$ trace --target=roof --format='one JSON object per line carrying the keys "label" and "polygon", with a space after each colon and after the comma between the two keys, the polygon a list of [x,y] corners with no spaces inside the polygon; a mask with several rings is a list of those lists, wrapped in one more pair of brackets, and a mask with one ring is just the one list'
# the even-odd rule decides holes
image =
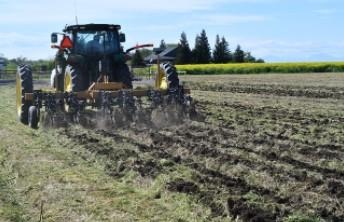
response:
{"label": "roof", "polygon": [[66,26],[64,30],[63,31],[65,32],[85,30],[93,30],[97,31],[108,30],[120,30],[121,28],[121,26],[120,25],[108,24],[85,24],[83,25],[76,25]]}
{"label": "roof", "polygon": [[176,53],[177,47],[170,47],[168,48],[167,48],[162,52],[158,55],[162,56],[170,56],[175,57]]}
{"label": "roof", "polygon": [[175,60],[177,49],[177,47],[170,47],[159,53],[161,54],[155,55],[153,54],[146,57],[144,59],[145,62],[156,61],[159,55],[159,59],[162,61],[171,61]]}

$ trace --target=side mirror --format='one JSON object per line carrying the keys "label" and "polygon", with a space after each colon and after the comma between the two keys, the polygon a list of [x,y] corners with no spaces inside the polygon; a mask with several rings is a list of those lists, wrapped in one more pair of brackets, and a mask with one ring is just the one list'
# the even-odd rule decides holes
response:
{"label": "side mirror", "polygon": [[51,36],[51,43],[55,44],[56,43],[58,42],[58,37],[57,33],[52,33]]}
{"label": "side mirror", "polygon": [[122,44],[123,43],[126,41],[126,37],[124,33],[120,33],[119,36],[119,40]]}

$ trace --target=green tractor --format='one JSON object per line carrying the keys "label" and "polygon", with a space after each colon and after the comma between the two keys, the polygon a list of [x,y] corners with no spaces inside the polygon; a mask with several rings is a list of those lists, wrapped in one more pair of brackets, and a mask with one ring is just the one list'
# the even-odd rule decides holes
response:
{"label": "green tractor", "polygon": [[[121,27],[117,25],[103,24],[87,24],[66,26],[62,33],[53,33],[51,36],[52,48],[57,49],[55,60],[55,67],[51,75],[51,85],[53,89],[49,90],[38,89],[34,91],[31,67],[27,65],[19,65],[17,75],[17,112],[19,120],[33,128],[38,128],[42,109],[53,119],[60,114],[71,117],[68,121],[76,121],[82,112],[86,110],[101,110],[104,116],[112,121],[121,117],[124,121],[129,121],[128,115],[135,115],[142,110],[142,99],[146,98],[150,103],[146,108],[151,111],[159,107],[162,112],[168,107],[175,106],[185,114],[192,116],[195,112],[189,90],[180,85],[176,69],[171,63],[157,62],[155,80],[153,86],[146,89],[133,89],[133,76],[126,62],[131,59],[130,51],[145,47],[152,47],[152,44],[138,45],[125,51],[121,45],[125,40],[125,35],[120,32]],[[119,117],[114,115],[115,110],[120,110],[123,115]],[[63,37],[59,43],[59,36]]]}

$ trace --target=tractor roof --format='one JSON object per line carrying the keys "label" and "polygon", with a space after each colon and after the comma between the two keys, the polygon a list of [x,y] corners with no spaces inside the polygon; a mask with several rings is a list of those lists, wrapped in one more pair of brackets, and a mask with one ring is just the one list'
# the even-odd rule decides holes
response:
{"label": "tractor roof", "polygon": [[83,25],[76,25],[66,26],[64,30],[63,30],[64,32],[79,31],[92,30],[96,31],[111,30],[120,30],[121,28],[121,26],[120,25],[106,24],[85,24]]}

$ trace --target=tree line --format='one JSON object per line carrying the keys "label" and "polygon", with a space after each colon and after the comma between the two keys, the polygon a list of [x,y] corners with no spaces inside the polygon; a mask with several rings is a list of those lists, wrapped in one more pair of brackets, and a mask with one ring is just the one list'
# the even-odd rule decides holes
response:
{"label": "tree line", "polygon": [[[161,50],[171,46],[177,47],[177,50],[175,62],[177,64],[198,64],[221,63],[242,63],[246,62],[255,63],[264,63],[264,59],[257,59],[249,52],[242,49],[240,45],[237,45],[236,49],[232,52],[229,47],[229,44],[225,38],[217,35],[214,47],[215,48],[211,49],[206,32],[203,28],[200,34],[196,35],[194,48],[191,49],[185,32],[182,33],[178,44],[166,44],[164,40],[161,40],[160,45]],[[54,60],[40,60],[36,61],[30,60],[24,57],[19,57],[14,59],[5,59],[6,63],[8,63],[7,69],[15,69],[17,64],[26,63],[32,65],[35,71],[46,71],[54,68]],[[135,66],[141,66],[145,64],[143,58],[153,53],[151,50],[145,49],[141,50],[136,50],[130,63]]]}
{"label": "tree line", "polygon": [[197,64],[220,63],[242,63],[246,62],[257,63],[262,63],[265,61],[262,59],[257,59],[251,55],[251,52],[245,52],[238,44],[234,52],[232,52],[229,47],[229,44],[225,38],[218,35],[217,34],[214,48],[211,50],[207,35],[205,30],[202,30],[202,32],[196,36],[194,49],[191,49],[187,39],[186,33],[182,32],[178,46],[176,60],[176,64]]}
{"label": "tree line", "polygon": [[46,72],[50,71],[55,68],[54,60],[51,59],[47,60],[40,59],[38,60],[32,60],[28,59],[25,57],[20,56],[20,57],[9,59],[5,57],[2,57],[4,60],[5,69],[8,70],[16,70],[18,65],[22,64],[26,64],[30,65],[35,72]]}
{"label": "tree line", "polygon": [[[249,52],[242,49],[240,45],[237,45],[236,49],[232,52],[229,47],[229,44],[225,38],[218,35],[217,34],[215,44],[213,50],[211,49],[205,29],[202,32],[196,36],[194,48],[192,50],[189,44],[186,33],[182,32],[180,39],[178,44],[166,44],[164,40],[161,40],[159,48],[164,49],[170,46],[177,47],[177,50],[175,64],[198,64],[221,63],[242,63],[246,62],[253,63],[264,63],[264,59],[257,59]],[[138,50],[133,54],[133,58],[131,62],[133,66],[141,66],[145,64],[143,58],[153,53],[151,50],[144,49],[142,50]]]}

